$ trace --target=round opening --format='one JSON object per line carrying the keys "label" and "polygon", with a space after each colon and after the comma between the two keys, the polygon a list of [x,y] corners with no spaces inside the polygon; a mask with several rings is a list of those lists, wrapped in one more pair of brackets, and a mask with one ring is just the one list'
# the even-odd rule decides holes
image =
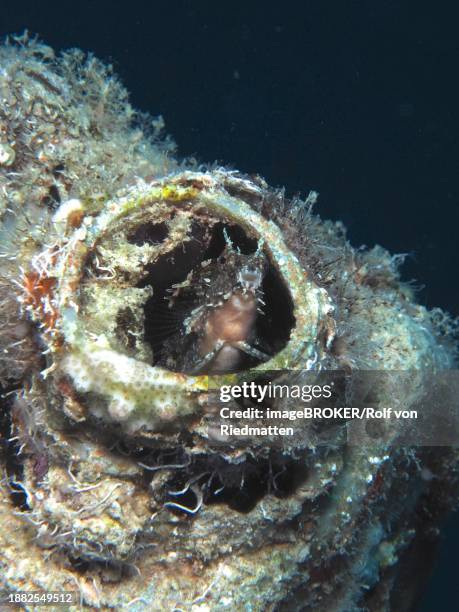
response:
{"label": "round opening", "polygon": [[[188,374],[215,374],[240,371],[268,360],[287,344],[294,323],[293,306],[289,293],[277,271],[261,245],[238,225],[220,221],[211,225],[194,221],[188,239],[147,266],[145,275],[136,287],[152,287],[153,293],[144,305],[144,340],[152,349],[153,365]],[[148,235],[143,232],[135,237],[148,241]]]}

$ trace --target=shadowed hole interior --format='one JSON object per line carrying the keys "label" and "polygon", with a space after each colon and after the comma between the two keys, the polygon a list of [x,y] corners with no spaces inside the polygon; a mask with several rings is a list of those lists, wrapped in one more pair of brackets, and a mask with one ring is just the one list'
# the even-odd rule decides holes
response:
{"label": "shadowed hole interior", "polygon": [[11,406],[15,395],[3,395],[0,387],[0,456],[3,456],[11,501],[19,509],[25,511],[30,509],[27,503],[27,497],[21,483],[23,476],[23,466],[19,456],[20,443],[14,439],[13,428],[11,420]]}
{"label": "shadowed hole interior", "polygon": [[[217,456],[197,457],[189,467],[177,473],[168,484],[167,502],[175,502],[186,508],[195,509],[197,502],[196,493],[186,484],[192,482],[198,486],[202,494],[204,505],[223,504],[237,512],[246,513],[250,512],[262,498],[269,494],[279,498],[285,498],[292,494],[299,485],[307,476],[307,471],[303,463],[294,460],[281,455],[274,454],[270,458],[257,460],[249,458],[241,464],[232,464]],[[181,495],[171,495],[170,492],[183,491]],[[176,512],[182,513],[184,511],[172,509]]]}
{"label": "shadowed hole interior", "polygon": [[167,237],[169,233],[168,227],[166,223],[162,222],[163,223],[152,223],[142,224],[135,230],[129,234],[127,238],[130,243],[140,246],[146,243],[149,244],[157,244],[163,242]]}
{"label": "shadowed hole interior", "polygon": [[[258,247],[258,240],[247,235],[241,226],[220,222],[211,227],[195,222],[192,228],[192,238],[179,245],[171,252],[161,257],[150,266],[147,274],[137,286],[144,287],[149,285],[153,287],[153,296],[145,303],[145,340],[153,349],[153,365],[157,365],[180,372],[180,367],[171,366],[171,357],[164,348],[168,339],[181,332],[185,318],[200,304],[193,297],[192,286],[186,297],[175,300],[171,309],[166,299],[171,295],[171,286],[185,281],[189,273],[204,261],[216,259],[221,256],[227,245],[225,235],[229,238],[235,248],[245,255],[255,253]],[[294,322],[292,300],[275,267],[269,264],[262,284],[264,305],[260,306],[262,312],[257,317],[255,328],[256,348],[270,356],[282,349],[288,341]],[[243,356],[242,362],[243,368],[260,363],[255,358]],[[135,240],[144,240],[147,234],[139,229]],[[224,266],[225,262],[223,258],[218,262]],[[189,350],[184,343],[183,351]]]}

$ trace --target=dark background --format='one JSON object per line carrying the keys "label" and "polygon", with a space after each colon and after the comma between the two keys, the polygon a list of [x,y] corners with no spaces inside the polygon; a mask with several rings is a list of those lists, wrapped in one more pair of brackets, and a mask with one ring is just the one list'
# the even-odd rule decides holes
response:
{"label": "dark background", "polygon": [[[458,148],[459,108],[458,68],[459,60],[457,2],[439,2],[392,0],[350,0],[289,2],[270,4],[256,0],[210,2],[189,0],[110,2],[106,1],[16,2],[6,1],[0,7],[0,34],[20,33],[26,28],[57,50],[77,46],[113,63],[131,94],[132,105],[142,110],[165,116],[167,130],[179,144],[179,156],[195,155],[200,161],[219,161],[249,173],[258,172],[273,186],[285,186],[287,194],[306,193],[313,188],[321,193],[316,210],[325,218],[341,219],[347,227],[353,244],[381,244],[393,252],[410,254],[403,271],[405,279],[416,279],[421,303],[440,307],[459,315],[457,234],[459,226]],[[456,560],[459,549],[459,520],[453,518],[445,534],[439,566],[428,591],[424,612],[457,610]]]}

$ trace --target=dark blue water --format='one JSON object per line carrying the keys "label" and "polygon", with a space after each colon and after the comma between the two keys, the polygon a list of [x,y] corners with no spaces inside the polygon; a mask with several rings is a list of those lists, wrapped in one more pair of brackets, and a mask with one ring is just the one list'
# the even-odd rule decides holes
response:
{"label": "dark blue water", "polygon": [[[418,280],[420,302],[459,314],[458,252],[457,241],[459,222],[459,113],[457,9],[454,1],[440,3],[360,0],[294,3],[177,1],[98,2],[2,2],[0,25],[2,34],[30,29],[56,49],[78,46],[112,62],[131,93],[133,106],[152,113],[162,113],[182,156],[195,155],[203,161],[218,160],[249,173],[260,173],[272,185],[285,186],[289,194],[320,191],[317,210],[323,217],[343,220],[353,244],[381,244],[394,252],[411,254],[405,265],[405,278]],[[458,585],[454,570],[459,549],[459,519],[452,519],[445,534],[438,567],[431,583],[423,610],[457,611]]]}

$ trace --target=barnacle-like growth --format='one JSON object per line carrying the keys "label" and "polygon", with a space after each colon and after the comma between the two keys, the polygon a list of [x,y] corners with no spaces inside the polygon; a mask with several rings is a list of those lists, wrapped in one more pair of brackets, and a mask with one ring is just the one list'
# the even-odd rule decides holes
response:
{"label": "barnacle-like growth", "polygon": [[[129,107],[126,92],[108,67],[76,50],[56,58],[50,49],[24,36],[0,48],[0,244],[0,382],[4,390],[0,424],[0,460],[5,476],[0,485],[0,541],[0,585],[3,590],[75,590],[86,606],[160,610],[264,610],[279,604],[287,609],[403,609],[399,567],[408,567],[431,542],[442,515],[453,505],[458,456],[452,449],[399,445],[405,428],[393,423],[381,437],[364,428],[307,419],[296,421],[293,435],[225,435],[219,430],[216,391],[220,384],[253,382],[293,384],[320,383],[325,372],[340,371],[333,380],[336,396],[364,387],[366,399],[382,405],[395,401],[407,409],[420,402],[426,417],[435,416],[435,402],[423,402],[431,375],[455,366],[454,325],[446,314],[418,306],[398,275],[398,260],[383,249],[355,250],[348,244],[341,224],[324,221],[312,213],[313,191],[305,202],[288,200],[262,180],[222,168],[197,169],[191,161],[180,163],[173,158],[171,142],[160,138],[161,119],[151,121]],[[277,426],[291,425],[289,414],[305,405],[289,396],[260,404],[261,410],[278,409]],[[236,414],[227,422],[242,426],[237,410],[248,406],[233,399],[227,406]],[[360,370],[380,371],[370,386]],[[343,371],[352,384],[343,387]]]}

